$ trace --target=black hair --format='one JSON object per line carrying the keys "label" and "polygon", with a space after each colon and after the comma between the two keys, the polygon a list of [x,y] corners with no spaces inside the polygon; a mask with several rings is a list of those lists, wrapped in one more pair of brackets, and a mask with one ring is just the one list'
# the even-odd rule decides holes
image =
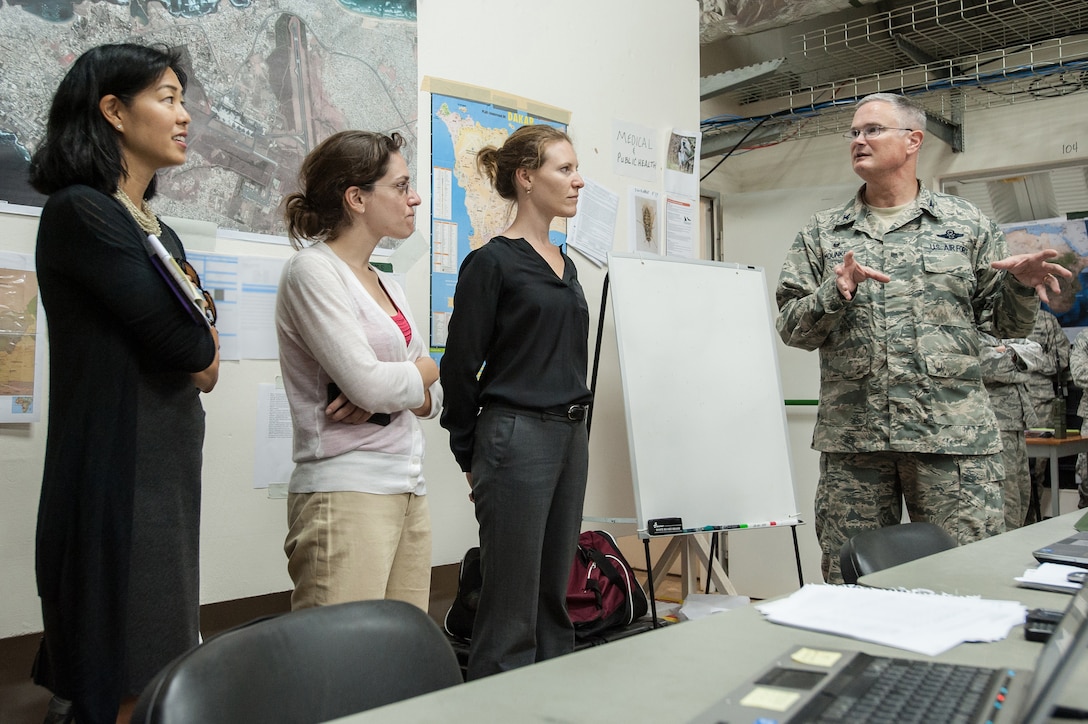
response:
{"label": "black hair", "polygon": [[[100,111],[99,102],[105,96],[114,95],[127,106],[140,93],[157,81],[168,68],[174,70],[184,90],[187,80],[178,51],[162,45],[150,46],[126,43],[96,46],[83,53],[73,64],[61,81],[52,100],[45,134],[31,158],[28,180],[36,190],[47,195],[72,184],[84,184],[105,193],[114,193],[121,179],[127,175],[121,150],[120,137]],[[157,180],[153,177],[143,197],[149,200],[154,194]]]}

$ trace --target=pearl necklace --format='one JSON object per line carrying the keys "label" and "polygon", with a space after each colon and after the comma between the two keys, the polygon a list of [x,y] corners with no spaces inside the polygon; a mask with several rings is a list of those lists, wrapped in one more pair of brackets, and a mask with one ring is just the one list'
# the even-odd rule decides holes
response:
{"label": "pearl necklace", "polygon": [[157,236],[161,236],[162,232],[161,224],[146,200],[142,200],[142,208],[138,208],[119,186],[113,195],[127,210],[140,227],[146,232]]}

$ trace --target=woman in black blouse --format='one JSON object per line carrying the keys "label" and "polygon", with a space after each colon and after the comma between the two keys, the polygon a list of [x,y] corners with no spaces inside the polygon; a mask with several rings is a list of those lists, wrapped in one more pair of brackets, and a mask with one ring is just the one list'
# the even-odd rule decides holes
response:
{"label": "woman in black blouse", "polygon": [[152,263],[144,242],[153,234],[181,266],[185,265],[184,249],[172,229],[162,224],[149,207],[158,170],[186,162],[190,116],[182,103],[186,77],[176,51],[128,44],[93,47],[74,62],[54,95],[45,136],[31,159],[30,182],[48,198],[38,229],[36,262],[41,298],[48,316],[50,391],[47,441],[36,537],[36,573],[45,633],[34,670],[35,680],[72,704],[71,712],[80,724],[127,722],[136,696],[158,670],[198,642],[200,485],[204,416],[199,394],[213,389],[219,373],[216,328],[177,295]]}
{"label": "woman in black blouse", "polygon": [[585,421],[591,396],[586,384],[589,313],[573,262],[548,238],[553,218],[574,216],[582,180],[573,146],[565,133],[545,125],[519,127],[500,148],[487,147],[478,152],[477,163],[501,197],[516,204],[515,222],[500,236],[467,255],[461,266],[441,369],[441,382],[447,394],[441,423],[449,432],[454,456],[470,483],[479,527],[483,584],[471,642],[468,678],[478,678],[572,652],[575,635],[566,611],[566,589],[579,533],[588,466],[588,436]]}

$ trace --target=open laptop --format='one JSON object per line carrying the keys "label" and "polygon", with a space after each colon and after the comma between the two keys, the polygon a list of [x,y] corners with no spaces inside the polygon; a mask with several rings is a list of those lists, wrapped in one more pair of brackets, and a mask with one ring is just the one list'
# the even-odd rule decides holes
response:
{"label": "open laptop", "polygon": [[[787,652],[764,671],[739,686],[693,720],[693,724],[757,722],[864,722],[872,719],[899,721],[911,714],[919,721],[1020,723],[1037,724],[1048,720],[1061,688],[1088,645],[1088,586],[1076,593],[1057,628],[1038,655],[1033,672],[946,664],[929,659],[915,660],[868,655],[860,652],[797,647]],[[909,693],[912,679],[943,679],[945,683],[936,689]],[[970,689],[976,690],[971,711],[961,711],[961,702],[971,698]],[[871,712],[857,711],[854,707],[864,707],[867,698],[875,701]]]}
{"label": "open laptop", "polygon": [[1041,562],[1057,563],[1088,568],[1088,532],[1078,532],[1050,545],[1041,548],[1033,552],[1034,557]]}

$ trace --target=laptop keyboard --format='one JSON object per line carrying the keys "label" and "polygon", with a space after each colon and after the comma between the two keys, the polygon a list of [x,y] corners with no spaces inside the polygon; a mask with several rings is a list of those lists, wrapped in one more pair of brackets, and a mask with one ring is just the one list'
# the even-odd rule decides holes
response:
{"label": "laptop keyboard", "polygon": [[1005,672],[993,669],[864,655],[860,655],[825,687],[823,691],[792,718],[790,722],[868,722],[879,723],[932,722],[967,723],[977,720],[980,712],[996,705],[988,698],[992,686]]}

